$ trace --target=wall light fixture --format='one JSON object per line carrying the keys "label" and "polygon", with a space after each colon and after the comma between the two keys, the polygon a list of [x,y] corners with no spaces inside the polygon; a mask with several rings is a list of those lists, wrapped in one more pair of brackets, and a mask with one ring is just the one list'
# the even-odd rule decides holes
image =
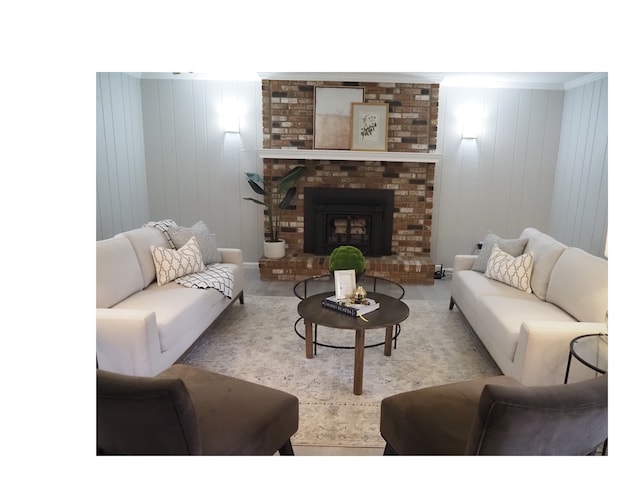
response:
{"label": "wall light fixture", "polygon": [[227,133],[239,133],[240,129],[240,117],[238,105],[235,101],[228,100],[223,103],[223,114],[222,118],[224,131]]}
{"label": "wall light fixture", "polygon": [[464,106],[461,112],[462,134],[462,139],[477,139],[482,115],[482,110],[480,106],[476,104],[471,103]]}

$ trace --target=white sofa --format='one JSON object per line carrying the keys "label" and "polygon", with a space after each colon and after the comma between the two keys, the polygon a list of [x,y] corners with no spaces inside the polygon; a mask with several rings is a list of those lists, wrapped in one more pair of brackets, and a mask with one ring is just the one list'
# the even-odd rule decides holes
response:
{"label": "white sofa", "polygon": [[[450,309],[457,306],[504,374],[515,378],[526,385],[547,385],[563,383],[567,365],[570,341],[578,335],[608,333],[608,261],[577,248],[569,247],[534,228],[525,228],[519,238],[528,239],[522,255],[532,252],[533,266],[530,277],[530,293],[486,277],[482,272],[471,270],[477,255],[456,255],[454,260]],[[570,382],[592,377],[595,373],[575,360],[571,363]]]}
{"label": "white sofa", "polygon": [[164,232],[152,226],[146,226],[119,234],[112,238],[97,242],[96,261],[96,324],[97,364],[98,368],[117,373],[144,376],[154,376],[174,363],[213,322],[219,315],[237,299],[243,304],[243,258],[241,249],[218,248],[217,252],[221,255],[221,264],[227,266],[233,274],[233,292],[229,298],[215,288],[191,288],[178,284],[175,280],[160,286],[156,280],[156,270],[151,251],[152,246],[173,248]]}

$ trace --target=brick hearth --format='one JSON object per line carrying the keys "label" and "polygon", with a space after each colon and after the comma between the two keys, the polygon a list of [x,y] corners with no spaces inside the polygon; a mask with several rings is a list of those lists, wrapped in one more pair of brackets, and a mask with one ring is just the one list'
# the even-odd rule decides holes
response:
{"label": "brick hearth", "polygon": [[[388,279],[401,284],[413,284],[432,285],[434,281],[434,265],[429,257],[411,257],[398,255],[372,258],[367,258],[365,262],[366,273]],[[280,259],[271,259],[261,258],[259,263],[261,280],[287,280],[294,281],[306,279],[312,276],[328,274],[328,256],[318,256],[311,254],[293,254]]]}

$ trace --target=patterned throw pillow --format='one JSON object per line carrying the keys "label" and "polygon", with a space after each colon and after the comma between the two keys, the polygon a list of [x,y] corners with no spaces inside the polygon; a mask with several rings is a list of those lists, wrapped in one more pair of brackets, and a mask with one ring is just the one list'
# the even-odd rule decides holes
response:
{"label": "patterned throw pillow", "polygon": [[218,263],[222,261],[222,257],[217,248],[214,235],[210,233],[206,225],[203,221],[199,221],[190,228],[177,226],[170,226],[167,231],[175,248],[181,248],[190,238],[195,237],[201,252],[203,261],[205,265],[213,263]]}
{"label": "patterned throw pillow", "polygon": [[187,274],[199,272],[205,268],[197,241],[194,236],[181,247],[177,250],[160,247],[151,246],[151,251],[156,271],[156,279],[159,286],[166,284],[174,280]]}
{"label": "patterned throw pillow", "polygon": [[522,255],[515,258],[502,250],[498,245],[494,245],[491,254],[487,263],[487,268],[483,276],[506,284],[528,293],[532,292],[530,284],[531,275],[533,267],[533,256],[531,252]]}

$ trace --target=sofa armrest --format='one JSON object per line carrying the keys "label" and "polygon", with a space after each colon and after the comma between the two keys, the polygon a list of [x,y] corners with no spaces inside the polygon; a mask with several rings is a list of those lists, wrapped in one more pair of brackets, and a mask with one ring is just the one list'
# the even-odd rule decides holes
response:
{"label": "sofa armrest", "polygon": [[[564,380],[570,347],[571,340],[581,335],[607,333],[607,325],[603,323],[570,321],[564,322],[537,321],[522,323],[515,355],[513,375],[526,385],[540,385],[561,384]],[[594,372],[574,366],[580,362],[573,362],[571,369],[571,381],[587,379],[588,374],[592,376]]]}
{"label": "sofa armrest", "polygon": [[234,279],[233,298],[238,297],[241,304],[244,304],[244,263],[242,250],[237,248],[218,248],[218,250],[222,256],[222,263],[238,265],[234,272]]}
{"label": "sofa armrest", "polygon": [[98,368],[112,372],[131,375],[148,376],[154,376],[154,365],[158,363],[160,355],[160,345],[155,313],[150,311],[112,308],[108,309],[96,308],[96,328],[97,364]]}
{"label": "sofa armrest", "polygon": [[460,270],[470,270],[474,262],[478,255],[461,254],[459,255],[455,255],[453,265],[453,271]]}
{"label": "sofa armrest", "polygon": [[220,248],[219,246],[218,250],[222,257],[222,263],[230,263],[242,266],[244,262],[243,261],[243,253],[241,249],[233,248]]}

